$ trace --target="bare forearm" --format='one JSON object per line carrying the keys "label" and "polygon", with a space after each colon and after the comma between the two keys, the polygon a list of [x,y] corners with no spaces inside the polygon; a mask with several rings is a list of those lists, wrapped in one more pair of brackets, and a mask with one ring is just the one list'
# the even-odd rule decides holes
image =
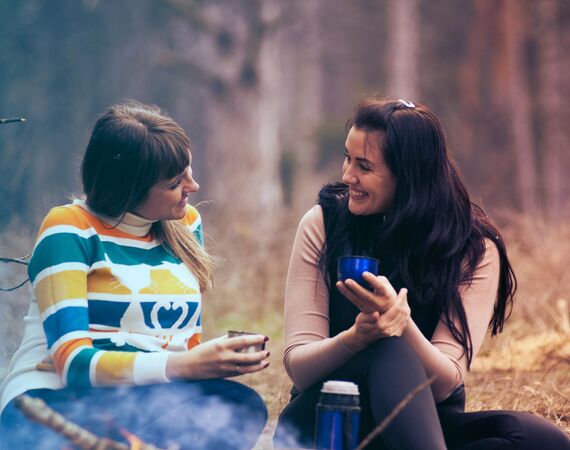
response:
{"label": "bare forearm", "polygon": [[345,343],[340,334],[334,337],[286,348],[284,356],[284,365],[291,379],[297,388],[304,389],[308,387],[340,367],[351,359],[355,354]]}

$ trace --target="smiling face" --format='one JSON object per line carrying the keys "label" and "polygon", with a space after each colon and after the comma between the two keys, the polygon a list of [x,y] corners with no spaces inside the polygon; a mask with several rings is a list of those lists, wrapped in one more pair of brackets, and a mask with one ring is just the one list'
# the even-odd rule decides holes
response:
{"label": "smiling face", "polygon": [[396,179],[385,163],[381,147],[383,139],[381,132],[367,132],[352,126],[348,134],[345,145],[346,149],[342,180],[349,188],[349,199],[348,208],[351,213],[357,215],[370,215],[380,213],[386,213],[392,204],[395,195]]}
{"label": "smiling face", "polygon": [[153,185],[150,189],[147,197],[133,212],[138,215],[151,220],[165,220],[182,219],[185,215],[188,198],[190,194],[199,190],[199,185],[193,178],[191,166],[189,165],[183,172],[172,178],[162,180]]}

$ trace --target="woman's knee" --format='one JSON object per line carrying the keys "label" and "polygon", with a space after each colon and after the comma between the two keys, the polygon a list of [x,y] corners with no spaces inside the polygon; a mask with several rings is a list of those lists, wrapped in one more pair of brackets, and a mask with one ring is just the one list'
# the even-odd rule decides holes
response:
{"label": "woman's knee", "polygon": [[252,388],[244,384],[232,380],[222,379],[211,380],[219,394],[236,400],[242,402],[256,404],[265,408],[263,401],[257,392]]}
{"label": "woman's knee", "polygon": [[533,449],[537,448],[563,450],[570,450],[570,440],[563,431],[547,420],[543,418],[530,413],[509,411],[504,413],[502,422],[501,420],[499,424],[501,431],[506,438],[514,444],[512,448],[521,449]]}
{"label": "woman's knee", "polygon": [[362,353],[365,354],[378,354],[393,358],[399,356],[406,359],[418,359],[415,353],[404,338],[396,336],[386,337],[378,340],[366,348]]}
{"label": "woman's knee", "polygon": [[184,448],[208,449],[213,448],[227,449],[250,448],[254,446],[268,419],[267,409],[262,399],[256,391],[242,384],[228,380],[219,379],[178,383],[173,392],[179,394],[168,410],[140,428],[139,437],[151,436],[161,433],[161,444],[169,441],[183,443]]}
{"label": "woman's knee", "polygon": [[362,358],[369,364],[369,370],[373,371],[375,376],[382,374],[399,378],[403,375],[412,373],[414,380],[418,374],[421,378],[425,378],[425,369],[419,358],[404,339],[400,337],[387,337],[379,340],[373,344],[359,355]]}
{"label": "woman's knee", "polygon": [[526,412],[510,411],[484,411],[477,413],[467,413],[477,419],[470,424],[468,433],[463,426],[462,438],[471,435],[473,439],[481,441],[490,440],[494,442],[498,440],[504,443],[504,448],[520,450],[545,449],[570,450],[570,441],[564,432],[546,419]]}
{"label": "woman's knee", "polygon": [[181,410],[185,408],[195,409],[197,407],[208,412],[213,420],[220,419],[227,416],[227,420],[233,423],[247,423],[249,427],[263,429],[268,417],[267,409],[263,400],[255,390],[243,384],[231,380],[221,379],[206,380],[185,382],[179,382],[154,386],[150,392],[146,392],[146,397],[151,401],[167,398],[172,398],[171,405],[178,404]]}
{"label": "woman's knee", "polygon": [[315,409],[320,395],[321,383],[317,383],[304,391],[296,394],[281,413],[277,423],[273,439],[274,447],[277,448],[311,448],[314,442],[316,411]]}
{"label": "woman's knee", "polygon": [[261,429],[264,427],[268,419],[268,412],[265,403],[260,395],[253,389],[245,385],[241,385],[240,397],[242,400],[248,411],[248,414],[251,414],[251,417],[255,417],[259,423]]}
{"label": "woman's knee", "polygon": [[233,403],[247,415],[248,419],[253,419],[260,424],[263,429],[268,418],[268,412],[265,404],[261,396],[253,389],[243,384],[231,380],[221,379],[219,380],[212,380],[212,386],[216,392],[218,397],[228,403]]}

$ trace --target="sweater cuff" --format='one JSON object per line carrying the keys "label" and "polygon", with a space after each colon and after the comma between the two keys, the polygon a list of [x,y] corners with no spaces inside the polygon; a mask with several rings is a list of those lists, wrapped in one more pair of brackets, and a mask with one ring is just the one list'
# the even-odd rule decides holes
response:
{"label": "sweater cuff", "polygon": [[141,385],[161,383],[165,383],[169,382],[166,376],[166,366],[169,353],[167,352],[153,352],[151,353],[139,353],[136,357],[134,362],[133,375],[134,383],[137,385]]}

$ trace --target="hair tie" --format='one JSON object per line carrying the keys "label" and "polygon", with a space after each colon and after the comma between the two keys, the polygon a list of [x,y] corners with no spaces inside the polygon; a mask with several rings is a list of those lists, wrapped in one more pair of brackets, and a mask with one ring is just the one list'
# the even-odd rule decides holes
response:
{"label": "hair tie", "polygon": [[409,108],[415,108],[415,104],[412,102],[401,99],[397,100],[405,106]]}

